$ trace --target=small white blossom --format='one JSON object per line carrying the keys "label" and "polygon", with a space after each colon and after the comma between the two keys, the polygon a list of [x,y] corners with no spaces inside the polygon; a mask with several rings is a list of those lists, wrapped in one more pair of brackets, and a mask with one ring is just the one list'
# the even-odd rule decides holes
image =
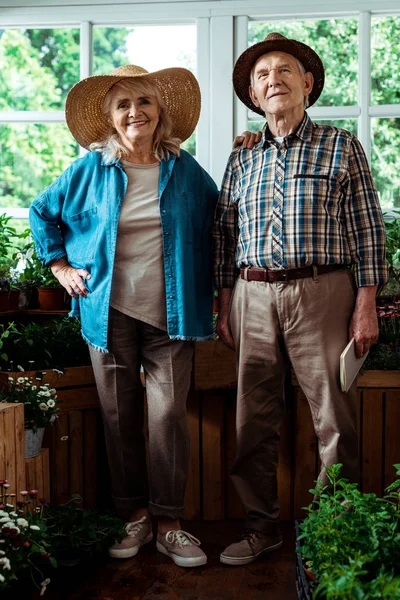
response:
{"label": "small white blossom", "polygon": [[48,407],[46,403],[41,403],[40,402],[39,407],[42,411],[47,411],[48,409]]}
{"label": "small white blossom", "polygon": [[7,523],[9,520],[8,514],[7,516],[0,517],[0,523]]}
{"label": "small white blossom", "polygon": [[0,574],[0,581],[1,583],[5,582],[5,578]]}
{"label": "small white blossom", "polygon": [[40,531],[40,527],[39,527],[35,525],[31,525],[30,528],[31,529],[36,531]]}
{"label": "small white blossom", "polygon": [[21,365],[17,365],[17,369],[22,372],[26,371],[25,370]]}
{"label": "small white blossom", "polygon": [[3,565],[3,569],[10,570],[11,570],[11,567],[9,559],[6,557],[2,557],[4,558],[0,558],[0,565]]}
{"label": "small white blossom", "polygon": [[0,517],[8,516],[8,513],[2,510],[0,510]]}
{"label": "small white blossom", "polygon": [[0,556],[5,556],[5,552],[1,550],[0,551]]}
{"label": "small white blossom", "polygon": [[32,390],[36,390],[37,388],[37,386],[36,385],[32,385],[31,388]]}
{"label": "small white blossom", "polygon": [[17,521],[17,525],[21,527],[27,527],[29,524],[27,520],[23,518],[18,518]]}
{"label": "small white blossom", "polygon": [[63,436],[59,439],[62,441],[67,441],[69,438],[69,436]]}
{"label": "small white blossom", "polygon": [[51,399],[47,401],[47,403],[48,407],[53,408],[55,405],[55,401]]}
{"label": "small white blossom", "polygon": [[8,380],[9,382],[13,382],[15,380],[11,377],[9,377]]}
{"label": "small white blossom", "polygon": [[13,511],[9,513],[10,517],[16,518],[17,516],[18,518],[18,513],[17,513],[14,511]]}
{"label": "small white blossom", "polygon": [[6,507],[10,508],[14,508],[14,505],[12,504],[7,503],[6,506]]}

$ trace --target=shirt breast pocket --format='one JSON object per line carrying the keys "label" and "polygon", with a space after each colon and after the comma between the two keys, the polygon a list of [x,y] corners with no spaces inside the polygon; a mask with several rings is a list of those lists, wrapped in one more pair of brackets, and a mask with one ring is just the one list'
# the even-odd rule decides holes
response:
{"label": "shirt breast pocket", "polygon": [[84,211],[68,214],[67,218],[68,222],[65,232],[65,245],[69,260],[82,261],[93,260],[98,239],[99,225],[99,220],[97,207],[92,207]]}
{"label": "shirt breast pocket", "polygon": [[294,195],[304,207],[306,213],[308,207],[311,212],[317,205],[324,208],[325,212],[336,217],[339,209],[342,195],[339,180],[339,175],[335,173],[322,172],[314,173],[299,173],[294,175]]}

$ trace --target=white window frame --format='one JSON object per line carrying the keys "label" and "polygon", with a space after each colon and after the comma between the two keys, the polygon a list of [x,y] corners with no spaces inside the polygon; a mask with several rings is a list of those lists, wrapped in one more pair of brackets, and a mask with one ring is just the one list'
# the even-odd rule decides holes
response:
{"label": "white window frame", "polygon": [[[95,7],[90,0],[83,0],[74,7],[72,19],[68,0],[14,0],[11,8],[9,0],[0,0],[0,28],[37,28],[80,27],[80,77],[84,78],[92,74],[92,26],[108,27],[187,23],[197,23],[197,75],[202,93],[202,111],[197,131],[196,148],[197,158],[219,186],[234,138],[247,128],[247,110],[234,95],[231,78],[235,60],[247,47],[249,19],[262,21],[277,20],[337,18],[359,16],[359,92],[358,105],[345,107],[322,107],[309,109],[310,116],[321,119],[358,118],[358,135],[369,159],[371,151],[371,117],[400,117],[400,105],[370,105],[370,41],[372,16],[396,16],[400,14],[398,0],[336,0],[334,12],[317,0],[304,0],[301,7],[296,0],[273,0],[266,6],[265,0],[176,0],[172,3],[165,0],[151,1],[127,0],[122,4],[108,0],[98,0]],[[0,123],[65,123],[64,111],[30,112],[0,112]],[[8,214],[26,218],[28,209],[5,209]]]}

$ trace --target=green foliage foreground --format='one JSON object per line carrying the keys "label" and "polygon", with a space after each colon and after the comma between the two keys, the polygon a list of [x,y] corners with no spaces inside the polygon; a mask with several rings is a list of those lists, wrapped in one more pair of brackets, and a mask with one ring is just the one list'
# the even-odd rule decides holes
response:
{"label": "green foliage foreground", "polygon": [[315,495],[315,500],[307,509],[308,515],[300,526],[301,555],[316,576],[318,585],[313,594],[313,599],[336,600],[367,600],[378,599],[395,600],[400,598],[400,464],[394,465],[398,479],[386,489],[387,495],[383,498],[360,492],[357,485],[339,477],[342,465],[337,464],[327,468],[327,475],[332,487],[318,485],[309,492]]}

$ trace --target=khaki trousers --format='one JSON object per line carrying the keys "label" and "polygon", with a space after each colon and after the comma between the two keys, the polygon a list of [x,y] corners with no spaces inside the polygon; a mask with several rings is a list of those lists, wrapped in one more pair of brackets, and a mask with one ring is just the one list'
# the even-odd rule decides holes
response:
{"label": "khaki trousers", "polygon": [[[175,519],[183,516],[185,491],[189,457],[189,437],[186,412],[186,402],[190,383],[193,352],[193,343],[170,339],[165,332],[110,308],[109,331],[109,353],[102,353],[89,348],[101,405],[108,460],[111,476],[114,505],[119,510],[128,511],[147,506],[153,515]],[[148,472],[146,466],[145,438],[143,433],[144,407],[144,392],[140,377],[141,363],[145,371],[148,420]]]}
{"label": "khaki trousers", "polygon": [[322,464],[320,479],[326,483],[325,467],[335,463],[343,463],[343,476],[357,482],[359,475],[356,404],[356,382],[348,393],[341,393],[339,375],[339,357],[348,342],[348,327],[354,307],[356,290],[352,274],[348,269],[342,269],[312,278],[305,278],[288,282],[264,283],[238,279],[233,292],[230,313],[230,322],[237,353],[238,382],[237,405],[237,455],[232,468],[231,476],[245,508],[247,526],[273,535],[278,527],[279,505],[277,490],[277,468],[281,426],[284,410],[284,380],[287,369],[291,363],[299,383],[308,400],[319,445],[319,452]]}

